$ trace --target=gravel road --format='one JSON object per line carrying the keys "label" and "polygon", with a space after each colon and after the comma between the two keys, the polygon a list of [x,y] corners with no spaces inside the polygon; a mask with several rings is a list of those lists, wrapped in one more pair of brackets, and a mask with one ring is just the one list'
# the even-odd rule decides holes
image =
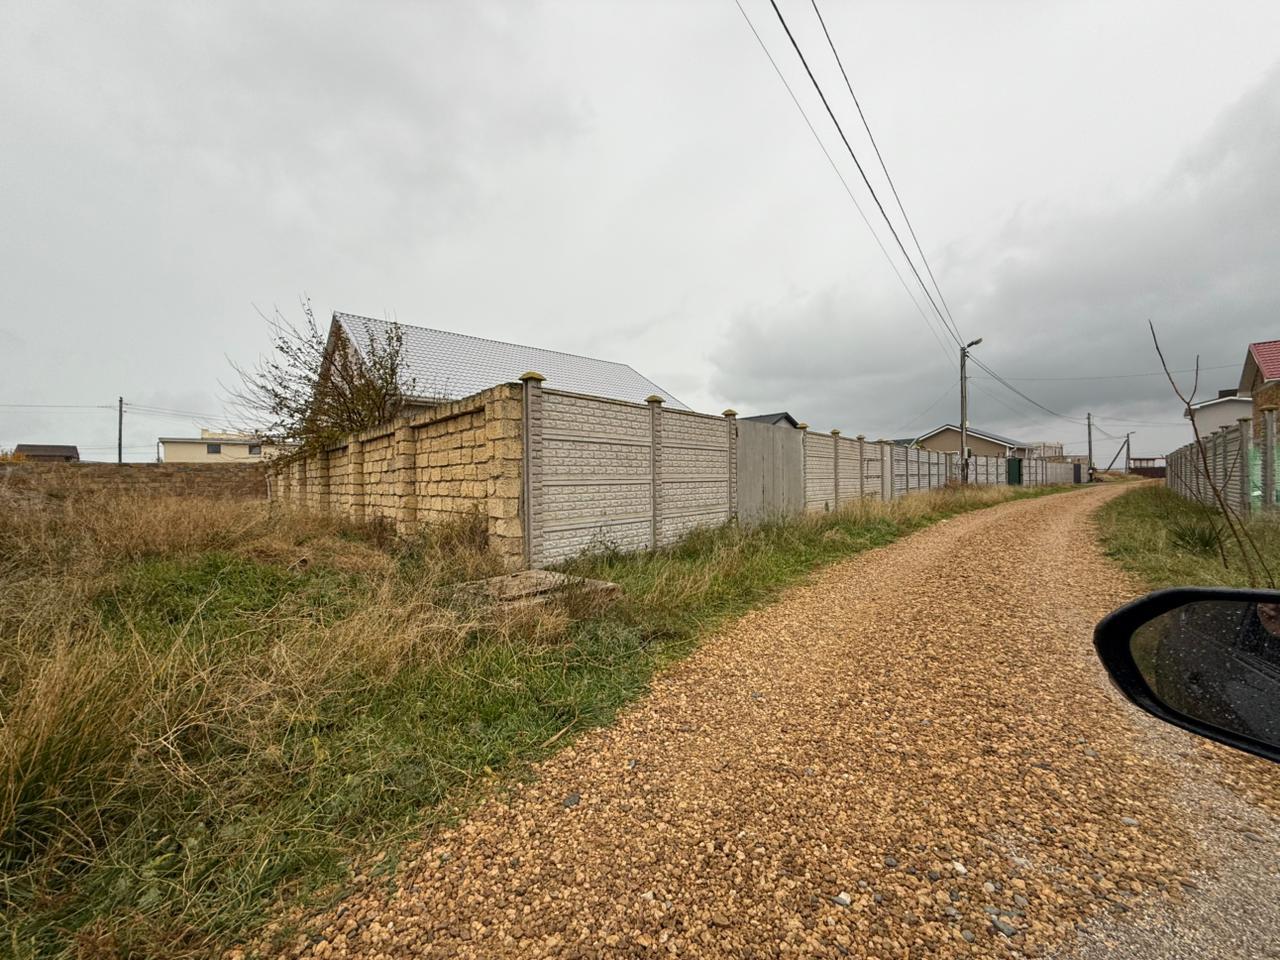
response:
{"label": "gravel road", "polygon": [[825,569],[782,599],[733,623],[656,681],[650,694],[608,729],[592,732],[539,767],[532,781],[482,804],[457,828],[432,838],[400,866],[392,887],[371,880],[314,926],[289,955],[383,957],[796,957],[1187,956],[1163,951],[1175,937],[1197,957],[1280,956],[1277,821],[1265,810],[1280,798],[1280,777],[1253,761],[1200,745],[1139,715],[1113,694],[1089,650],[1092,625],[1106,611],[1141,591],[1096,549],[1089,514],[1118,489],[1106,487],[999,506],[943,522],[906,540]]}

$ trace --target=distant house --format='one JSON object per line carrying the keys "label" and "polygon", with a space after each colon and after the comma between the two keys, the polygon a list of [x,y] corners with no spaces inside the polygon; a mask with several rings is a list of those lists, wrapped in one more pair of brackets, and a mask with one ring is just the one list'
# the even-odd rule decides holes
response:
{"label": "distant house", "polygon": [[1250,414],[1255,435],[1260,437],[1263,423],[1263,409],[1269,406],[1280,406],[1280,340],[1253,342],[1248,348],[1238,387],[1238,394],[1252,399]]}
{"label": "distant house", "polygon": [[[1192,404],[1197,432],[1202,436],[1207,436],[1226,426],[1235,427],[1239,418],[1252,416],[1253,402],[1248,394],[1241,395],[1237,389],[1223,389],[1218,391],[1217,397]],[[1183,411],[1184,418],[1189,416],[1189,412]]]}
{"label": "distant house", "polygon": [[801,423],[788,412],[783,411],[775,413],[756,415],[738,418],[741,420],[766,423],[773,425],[787,425],[793,428],[798,428]]}
{"label": "distant house", "polygon": [[[668,408],[689,410],[685,404],[626,364],[411,325],[402,324],[404,373],[415,382],[415,400],[426,404],[462,398],[494,386],[515,381],[530,370],[545,376],[547,388],[639,403],[654,395],[661,397]],[[335,311],[329,333],[329,349],[333,350],[341,339],[359,354],[368,352],[370,341],[382,343],[393,325],[385,321]]]}
{"label": "distant house", "polygon": [[78,462],[80,458],[77,446],[73,445],[31,444],[17,444],[13,452],[17,456],[27,461],[44,462]]}
{"label": "distant house", "polygon": [[[972,455],[981,456],[1005,456],[1025,458],[1034,455],[1036,444],[1016,440],[987,431],[969,427],[967,431],[969,448]],[[953,453],[960,453],[960,427],[952,424],[945,424],[916,438],[911,444],[930,450]]]}
{"label": "distant house", "polygon": [[202,428],[200,437],[160,437],[159,441],[162,451],[161,459],[167,463],[233,462],[249,462],[267,460],[280,452],[280,448],[252,435],[212,431]]}
{"label": "distant house", "polygon": [[1063,460],[1065,456],[1063,443],[1059,441],[1042,441],[1031,444],[1029,456],[1050,460]]}

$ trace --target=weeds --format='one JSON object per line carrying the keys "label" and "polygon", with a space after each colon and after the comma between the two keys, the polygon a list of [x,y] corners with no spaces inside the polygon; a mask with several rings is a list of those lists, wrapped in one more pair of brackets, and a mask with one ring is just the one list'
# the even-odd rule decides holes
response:
{"label": "weeds", "polygon": [[0,512],[0,948],[16,957],[198,956],[251,935],[282,901],[300,904],[343,879],[367,851],[386,851],[458,813],[472,787],[496,772],[564,745],[580,730],[603,723],[644,690],[654,670],[690,649],[705,630],[778,592],[818,565],[885,543],[939,519],[1015,496],[1046,492],[972,489],[916,495],[890,504],[860,503],[838,512],[744,531],[732,527],[700,532],[666,551],[632,556],[604,553],[572,563],[572,571],[622,583],[624,599],[604,610],[574,595],[533,611],[498,613],[457,602],[450,585],[499,572],[475,524],[463,523],[396,542],[383,529],[244,503],[80,498]]}
{"label": "weeds", "polygon": [[[1107,503],[1098,513],[1101,538],[1110,556],[1154,586],[1200,585],[1238,587],[1250,587],[1249,566],[1239,561],[1239,550],[1248,549],[1261,564],[1274,570],[1280,562],[1280,525],[1276,519],[1257,517],[1241,522],[1249,539],[1218,536],[1221,521],[1219,510],[1183,498],[1163,486],[1143,485]],[[1226,549],[1229,563],[1224,567],[1219,550]]]}

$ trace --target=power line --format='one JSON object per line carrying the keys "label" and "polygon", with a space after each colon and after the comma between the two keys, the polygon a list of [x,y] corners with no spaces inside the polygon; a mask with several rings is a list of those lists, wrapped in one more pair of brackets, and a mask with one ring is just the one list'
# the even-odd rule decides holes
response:
{"label": "power line", "polygon": [[949,395],[951,390],[955,388],[958,384],[958,380],[947,386],[946,390],[927,406],[909,421],[900,428],[895,428],[893,432],[898,433],[911,427]]}
{"label": "power line", "polygon": [[944,352],[952,366],[956,366],[955,358],[943,342],[928,315],[921,306],[866,215],[846,179],[831,155],[788,81],[739,0],[734,0],[736,6],[806,124],[861,218],[893,272],[932,335]]}
{"label": "power line", "polygon": [[893,237],[926,297],[943,324],[945,331],[956,340],[957,345],[962,345],[962,341],[950,327],[946,325],[946,320],[921,276],[866,174],[810,66],[775,0],[770,0],[771,5],[818,95],[837,130],[863,181],[869,191]]}
{"label": "power line", "polygon": [[946,313],[946,321],[950,322],[952,332],[958,343],[963,340],[948,304],[935,277],[886,164],[846,70],[819,8],[816,0],[811,0],[811,4],[841,73],[895,200],[913,241]]}
{"label": "power line", "polygon": [[163,415],[191,417],[214,420],[226,420],[230,419],[226,414],[213,414],[144,405],[129,402],[125,402],[125,408],[154,415]]}
{"label": "power line", "polygon": [[[1105,380],[1153,377],[1165,377],[1166,373],[1161,371],[1143,373],[1065,377],[1010,377],[1005,379],[1016,382],[1055,382]],[[1237,364],[1224,364],[1220,365],[1199,367],[1200,371],[1234,368],[1240,366]],[[1172,370],[1171,373],[1188,373],[1195,372],[1195,367],[1177,370]]]}
{"label": "power line", "polygon": [[99,404],[95,405],[71,404],[36,404],[14,403],[0,403],[0,408],[19,409],[56,409],[79,410],[99,409],[112,410],[116,409],[114,405]]}
{"label": "power line", "polygon": [[1014,393],[1041,410],[1055,417],[1078,424],[1084,423],[1080,419],[1061,414],[1036,401],[1015,387],[977,357],[972,357],[975,363],[989,374],[998,382]]}

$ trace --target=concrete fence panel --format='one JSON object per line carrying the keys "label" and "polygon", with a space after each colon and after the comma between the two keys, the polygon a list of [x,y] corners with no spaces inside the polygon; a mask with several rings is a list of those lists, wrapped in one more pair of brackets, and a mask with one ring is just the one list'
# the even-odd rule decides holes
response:
{"label": "concrete fence panel", "polygon": [[661,425],[660,477],[658,503],[658,545],[663,546],[676,542],[694,529],[726,523],[734,515],[731,497],[732,461],[736,452],[732,419],[685,411],[662,409],[656,421]]}
{"label": "concrete fence panel", "polygon": [[826,512],[835,508],[836,437],[803,430],[804,465],[803,470],[805,497],[805,509],[810,512]]}
{"label": "concrete fence panel", "polygon": [[547,390],[541,392],[541,447],[531,463],[531,483],[538,493],[537,532],[531,545],[531,565],[542,567],[590,549],[614,548],[626,551],[656,546],[654,499],[658,492],[655,482],[655,412],[645,406]]}

